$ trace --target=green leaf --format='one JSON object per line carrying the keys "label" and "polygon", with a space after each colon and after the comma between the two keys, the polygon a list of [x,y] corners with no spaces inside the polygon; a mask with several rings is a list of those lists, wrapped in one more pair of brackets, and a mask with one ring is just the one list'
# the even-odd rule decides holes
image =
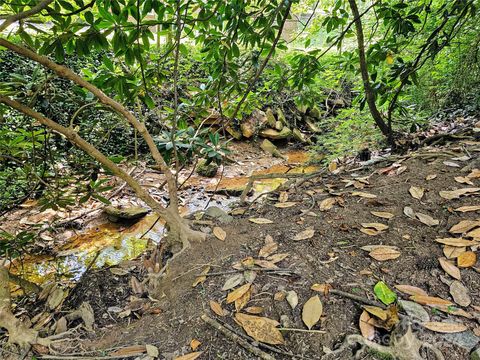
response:
{"label": "green leaf", "polygon": [[396,293],[391,290],[383,281],[379,281],[374,287],[374,292],[377,298],[386,305],[388,305],[396,301],[397,297]]}

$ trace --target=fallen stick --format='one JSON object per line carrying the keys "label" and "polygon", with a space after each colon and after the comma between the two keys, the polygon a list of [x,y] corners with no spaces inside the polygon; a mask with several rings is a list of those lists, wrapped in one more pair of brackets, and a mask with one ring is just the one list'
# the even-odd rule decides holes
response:
{"label": "fallen stick", "polygon": [[348,298],[355,301],[368,305],[379,307],[383,309],[387,308],[384,305],[372,300],[367,299],[363,297],[359,296],[346,292],[341,291],[339,290],[333,289],[328,291],[328,294],[332,294]]}
{"label": "fallen stick", "polygon": [[223,334],[226,337],[235,342],[251,353],[257,356],[261,359],[266,360],[275,360],[275,358],[269,354],[265,352],[254,346],[230,330],[225,327],[215,320],[209,317],[205,313],[200,318],[207,324]]}
{"label": "fallen stick", "polygon": [[292,270],[286,269],[277,269],[257,268],[253,268],[249,269],[231,270],[219,272],[215,272],[204,274],[198,274],[196,275],[197,277],[202,276],[219,276],[232,274],[241,273],[247,270],[252,271],[265,272],[271,274],[289,274],[296,275],[300,276],[300,274]]}

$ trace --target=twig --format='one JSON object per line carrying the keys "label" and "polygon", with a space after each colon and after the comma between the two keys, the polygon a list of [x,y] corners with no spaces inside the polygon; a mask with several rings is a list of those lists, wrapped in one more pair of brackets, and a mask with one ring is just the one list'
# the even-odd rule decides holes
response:
{"label": "twig", "polygon": [[276,269],[256,268],[252,268],[250,269],[232,270],[220,272],[216,272],[204,274],[199,274],[196,276],[218,276],[225,275],[234,274],[248,270],[250,271],[254,271],[265,272],[271,274],[276,274],[274,273],[280,274],[285,273],[297,275],[301,275],[300,274],[288,269]]}
{"label": "twig", "polygon": [[292,328],[278,328],[279,331],[284,331],[301,332],[312,333],[325,334],[326,332],[327,331],[321,330],[310,330],[306,329]]}
{"label": "twig", "polygon": [[242,338],[235,333],[225,327],[215,320],[209,317],[205,313],[200,317],[204,322],[215,329],[220,332],[226,337],[235,342],[251,353],[257,356],[261,359],[266,360],[275,360],[275,358],[269,354],[261,350],[257,347],[251,344],[247,341]]}
{"label": "twig", "polygon": [[384,309],[387,308],[382,304],[378,303],[378,302],[367,299],[363,297],[359,296],[349,293],[334,289],[333,289],[328,292],[328,293],[348,298],[355,301],[368,305],[380,307]]}

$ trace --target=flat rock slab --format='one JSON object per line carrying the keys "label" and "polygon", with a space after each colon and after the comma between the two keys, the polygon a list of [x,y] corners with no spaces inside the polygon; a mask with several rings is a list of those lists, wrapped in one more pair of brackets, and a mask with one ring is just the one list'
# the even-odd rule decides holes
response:
{"label": "flat rock slab", "polygon": [[130,221],[139,219],[143,217],[148,214],[150,210],[146,208],[140,207],[131,207],[119,208],[112,206],[107,206],[104,210],[107,215],[109,220],[113,222]]}

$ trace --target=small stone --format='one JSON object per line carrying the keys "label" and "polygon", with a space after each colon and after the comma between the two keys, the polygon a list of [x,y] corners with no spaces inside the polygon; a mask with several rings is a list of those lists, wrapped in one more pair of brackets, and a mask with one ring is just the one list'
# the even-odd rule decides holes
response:
{"label": "small stone", "polygon": [[121,207],[107,206],[104,210],[107,215],[108,219],[113,222],[127,221],[136,220],[142,218],[150,211],[146,208],[136,206],[130,207],[124,207],[126,208]]}
{"label": "small stone", "polygon": [[271,108],[268,108],[265,113],[267,119],[267,123],[270,127],[274,128],[276,123],[276,119],[274,114]]}
{"label": "small stone", "polygon": [[213,162],[211,162],[207,164],[207,160],[201,159],[198,163],[196,167],[196,173],[200,175],[201,176],[211,178],[215,177],[219,168],[219,165]]}
{"label": "small stone", "polygon": [[473,334],[473,332],[469,330],[470,331],[465,331],[457,333],[453,333],[445,334],[442,337],[446,339],[449,342],[469,351],[470,351],[480,342],[480,338]]}

